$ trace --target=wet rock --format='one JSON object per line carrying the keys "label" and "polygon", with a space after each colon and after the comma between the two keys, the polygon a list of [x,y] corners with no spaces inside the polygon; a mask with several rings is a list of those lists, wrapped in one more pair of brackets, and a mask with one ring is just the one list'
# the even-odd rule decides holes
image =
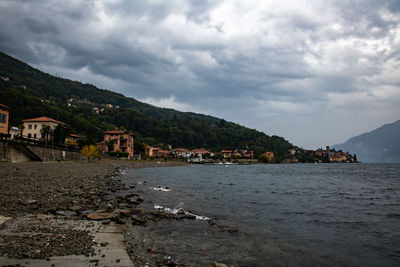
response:
{"label": "wet rock", "polygon": [[131,216],[132,224],[135,225],[142,225],[146,224],[147,220],[143,218],[138,217],[138,216],[133,215]]}
{"label": "wet rock", "polygon": [[140,205],[141,203],[132,198],[131,198],[127,200],[128,203],[134,205]]}
{"label": "wet rock", "polygon": [[226,264],[214,262],[215,263],[213,263],[207,267],[228,267]]}
{"label": "wet rock", "polygon": [[118,216],[113,219],[117,224],[124,224],[127,222],[125,220]]}
{"label": "wet rock", "polygon": [[57,212],[56,210],[56,215],[65,216],[77,216],[77,213],[75,211],[67,210],[58,210]]}
{"label": "wet rock", "polygon": [[118,217],[118,214],[113,213],[95,212],[87,215],[87,218],[91,220],[101,220],[114,219]]}
{"label": "wet rock", "polygon": [[127,209],[117,209],[112,213],[118,214],[124,217],[128,217],[131,216],[132,213],[131,210]]}
{"label": "wet rock", "polygon": [[53,215],[43,214],[36,214],[36,218],[41,219],[49,219],[53,217]]}
{"label": "wet rock", "polygon": [[73,205],[72,207],[71,205],[69,209],[72,211],[76,211],[75,212],[82,210],[82,207],[77,205]]}
{"label": "wet rock", "polygon": [[195,220],[196,218],[196,216],[191,214],[185,214],[178,217],[180,219],[184,219]]}
{"label": "wet rock", "polygon": [[133,215],[135,215],[141,217],[145,215],[145,211],[143,209],[139,208],[135,208],[131,209],[132,216]]}

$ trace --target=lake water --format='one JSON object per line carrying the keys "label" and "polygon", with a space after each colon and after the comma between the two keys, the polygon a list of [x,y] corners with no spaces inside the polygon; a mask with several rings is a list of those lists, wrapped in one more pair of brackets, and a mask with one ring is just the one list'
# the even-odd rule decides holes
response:
{"label": "lake water", "polygon": [[[290,245],[291,251],[305,251],[295,255],[312,255],[322,259],[322,264],[357,266],[400,266],[400,164],[297,164],[261,165],[192,165],[181,167],[132,169],[121,176],[126,184],[135,184],[146,200],[143,205],[150,209],[163,207],[171,210],[182,208],[194,214],[210,218],[220,224],[238,228],[240,234],[236,235],[232,234],[205,239],[198,228],[206,226],[188,224],[176,225],[165,223],[163,230],[157,233],[159,237],[168,232],[168,236],[159,242],[167,244],[171,254],[192,256],[192,260],[198,256],[197,264],[202,265],[201,257],[211,257],[213,251],[230,264],[262,266],[270,260],[266,255],[271,252],[271,244],[267,244],[271,237]],[[181,233],[174,236],[168,227],[180,228]],[[214,247],[204,254],[195,251]],[[286,257],[276,252],[273,257]],[[315,265],[320,265],[321,261],[316,260]],[[223,252],[215,252],[223,247]],[[196,247],[196,242],[201,244]]]}

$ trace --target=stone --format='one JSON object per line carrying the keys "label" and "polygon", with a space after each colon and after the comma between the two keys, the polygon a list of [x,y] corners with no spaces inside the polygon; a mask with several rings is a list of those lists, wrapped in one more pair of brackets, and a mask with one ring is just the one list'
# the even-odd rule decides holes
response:
{"label": "stone", "polygon": [[53,217],[53,215],[43,214],[36,214],[36,218],[41,219],[49,219]]}
{"label": "stone", "polygon": [[144,225],[147,221],[146,219],[140,218],[134,215],[131,216],[132,224],[135,225]]}
{"label": "stone", "polygon": [[101,220],[114,219],[118,217],[118,214],[112,213],[105,213],[99,212],[95,212],[87,215],[87,218],[91,220]]}
{"label": "stone", "polygon": [[213,263],[207,267],[228,267],[226,264],[214,262],[215,263]]}
{"label": "stone", "polygon": [[115,213],[125,217],[127,217],[131,216],[132,213],[131,210],[127,209],[117,209],[112,213]]}
{"label": "stone", "polygon": [[82,210],[82,207],[78,205],[72,205],[74,206],[70,206],[70,210],[74,211],[78,211]]}
{"label": "stone", "polygon": [[191,214],[186,214],[178,217],[181,219],[185,219],[194,220],[196,219],[196,216]]}
{"label": "stone", "polygon": [[58,210],[57,212],[56,210],[56,215],[65,216],[77,216],[77,213],[75,211],[67,210]]}

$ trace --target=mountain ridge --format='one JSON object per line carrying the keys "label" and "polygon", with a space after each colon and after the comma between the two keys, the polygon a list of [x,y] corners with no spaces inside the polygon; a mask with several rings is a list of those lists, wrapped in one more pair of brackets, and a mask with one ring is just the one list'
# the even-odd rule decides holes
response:
{"label": "mountain ridge", "polygon": [[344,151],[349,151],[356,154],[359,161],[363,162],[392,163],[400,162],[400,119],[394,122],[385,124],[371,131],[353,137],[341,144],[339,144],[332,146],[336,149],[341,149]]}

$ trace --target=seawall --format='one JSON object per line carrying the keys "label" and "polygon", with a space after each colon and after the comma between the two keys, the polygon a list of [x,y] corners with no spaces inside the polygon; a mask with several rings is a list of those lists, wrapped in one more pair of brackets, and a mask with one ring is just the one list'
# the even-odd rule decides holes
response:
{"label": "seawall", "polygon": [[5,141],[0,141],[0,161],[13,162],[38,161],[45,161],[68,160],[83,160],[86,158],[79,152],[61,148],[51,147],[44,147],[35,145],[18,143],[11,142]]}

